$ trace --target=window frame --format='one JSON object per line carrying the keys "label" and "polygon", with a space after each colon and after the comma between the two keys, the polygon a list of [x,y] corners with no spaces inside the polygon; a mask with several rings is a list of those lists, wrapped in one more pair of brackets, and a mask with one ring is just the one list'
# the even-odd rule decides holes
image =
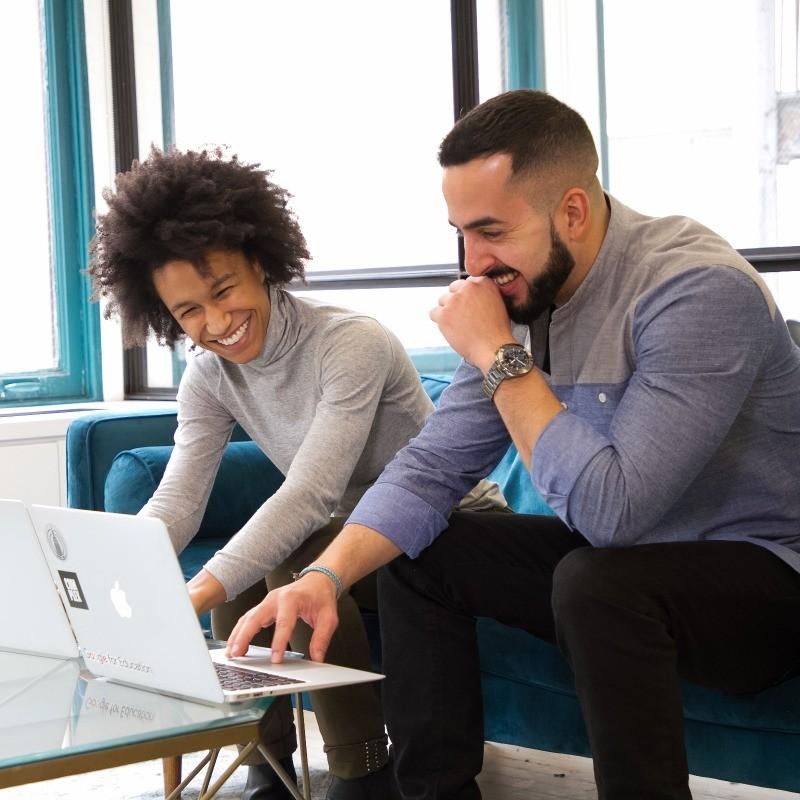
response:
{"label": "window frame", "polygon": [[88,246],[94,231],[93,208],[94,197],[83,8],[80,0],[42,0],[40,14],[44,55],[43,60],[51,248],[53,307],[58,339],[57,366],[52,368],[0,374],[0,408],[98,400],[102,395],[99,309],[90,300],[90,283],[85,271]]}

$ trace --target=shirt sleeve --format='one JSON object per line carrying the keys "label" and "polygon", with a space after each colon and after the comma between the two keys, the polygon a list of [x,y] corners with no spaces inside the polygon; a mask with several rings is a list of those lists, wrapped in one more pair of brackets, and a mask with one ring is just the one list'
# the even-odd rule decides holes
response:
{"label": "shirt sleeve", "polygon": [[481,391],[482,372],[466,362],[461,362],[450,386],[442,394],[439,406],[427,420],[422,430],[386,467],[378,480],[365,494],[347,522],[365,525],[390,539],[413,559],[445,529],[452,509],[465,494],[499,462],[510,444],[510,437],[494,405]]}
{"label": "shirt sleeve", "polygon": [[638,300],[631,329],[636,365],[605,436],[573,412],[559,414],[549,423],[532,450],[532,481],[559,517],[597,546],[626,546],[634,543],[660,520],[715,454],[744,405],[773,339],[772,312],[763,293],[753,279],[735,268],[707,267],[691,269],[661,284]]}
{"label": "shirt sleeve", "polygon": [[174,439],[175,444],[163,477],[153,496],[139,514],[160,518],[165,523],[176,552],[180,553],[197,533],[202,520],[225,447],[229,440],[235,422],[232,416],[210,391],[196,361],[191,361],[181,381],[177,397],[178,409],[178,425]]}
{"label": "shirt sleeve", "polygon": [[368,318],[351,318],[331,325],[316,355],[321,394],[311,425],[293,460],[284,482],[232,539],[204,567],[223,584],[229,599],[264,577],[290,556],[310,534],[327,523],[345,491],[366,444],[395,356],[392,342],[378,323]]}

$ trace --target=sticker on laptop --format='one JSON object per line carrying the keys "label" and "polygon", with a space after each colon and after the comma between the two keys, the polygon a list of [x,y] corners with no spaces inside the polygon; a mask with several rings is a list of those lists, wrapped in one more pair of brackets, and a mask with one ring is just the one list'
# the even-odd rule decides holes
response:
{"label": "sticker on laptop", "polygon": [[83,591],[76,573],[58,570],[66,595],[68,601],[71,607],[88,610],[88,606]]}
{"label": "sticker on laptop", "polygon": [[46,535],[49,546],[54,555],[60,560],[63,561],[67,559],[67,548],[64,539],[55,527],[51,525],[47,529]]}

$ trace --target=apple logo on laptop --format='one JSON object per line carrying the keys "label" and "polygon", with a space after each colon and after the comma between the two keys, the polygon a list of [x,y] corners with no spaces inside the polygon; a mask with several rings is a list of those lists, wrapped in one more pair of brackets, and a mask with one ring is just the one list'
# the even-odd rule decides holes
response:
{"label": "apple logo on laptop", "polygon": [[109,592],[112,604],[119,615],[124,618],[132,618],[132,609],[127,600],[125,591],[119,586],[119,581],[115,581],[114,585]]}

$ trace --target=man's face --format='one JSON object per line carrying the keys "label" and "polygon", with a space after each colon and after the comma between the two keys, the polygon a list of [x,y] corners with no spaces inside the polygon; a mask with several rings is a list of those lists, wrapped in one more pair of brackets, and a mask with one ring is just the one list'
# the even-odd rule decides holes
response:
{"label": "man's face", "polygon": [[443,190],[451,224],[457,228],[464,241],[466,271],[472,276],[486,276],[495,282],[503,298],[510,317],[516,323],[529,324],[555,302],[575,263],[572,255],[558,234],[550,216],[533,209],[523,193],[524,183],[509,183],[511,172],[511,156],[504,154],[496,154],[484,159],[476,159],[465,164],[444,169]]}
{"label": "man's face", "polygon": [[235,363],[244,364],[256,358],[263,348],[270,314],[269,292],[263,282],[263,272],[259,266],[251,264],[241,251],[211,250],[205,255],[210,271],[203,277],[190,261],[172,260],[154,271],[153,282],[158,295],[185,333],[199,346]]}

